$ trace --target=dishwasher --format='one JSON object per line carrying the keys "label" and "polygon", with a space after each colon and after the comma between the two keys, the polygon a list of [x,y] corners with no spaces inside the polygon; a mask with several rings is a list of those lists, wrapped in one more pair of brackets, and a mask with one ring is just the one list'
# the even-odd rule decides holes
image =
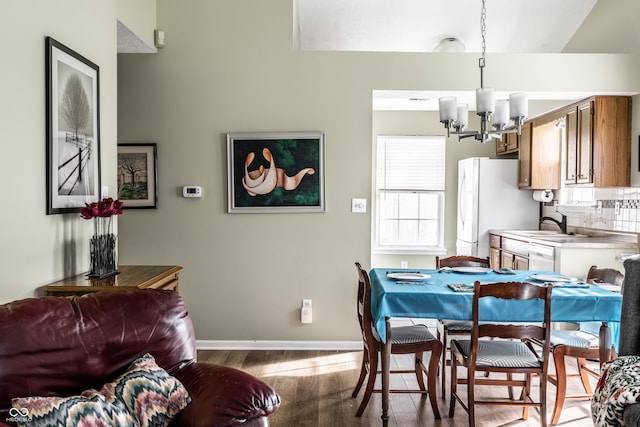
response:
{"label": "dishwasher", "polygon": [[555,271],[555,251],[554,247],[530,242],[528,245],[529,261],[529,270],[548,271]]}

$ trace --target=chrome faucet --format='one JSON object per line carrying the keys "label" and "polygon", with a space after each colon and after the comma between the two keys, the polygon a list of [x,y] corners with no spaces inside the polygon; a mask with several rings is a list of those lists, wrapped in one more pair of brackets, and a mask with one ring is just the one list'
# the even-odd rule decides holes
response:
{"label": "chrome faucet", "polygon": [[567,234],[567,219],[566,215],[560,213],[561,217],[562,215],[561,221],[559,221],[554,218],[546,216],[540,218],[539,220],[539,224],[540,224],[545,221],[551,221],[557,224],[563,234]]}

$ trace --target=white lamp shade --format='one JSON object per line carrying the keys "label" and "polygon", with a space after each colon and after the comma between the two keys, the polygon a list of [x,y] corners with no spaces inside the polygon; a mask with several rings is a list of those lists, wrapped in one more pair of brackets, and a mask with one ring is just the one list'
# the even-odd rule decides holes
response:
{"label": "white lamp shade", "polygon": [[509,118],[509,105],[506,100],[500,100],[496,102],[495,109],[495,113],[493,117],[492,123],[495,125],[507,125]]}
{"label": "white lamp shade", "polygon": [[440,122],[453,121],[457,120],[457,102],[456,97],[450,96],[439,98],[439,108]]}
{"label": "white lamp shade", "polygon": [[528,102],[526,93],[514,93],[509,96],[510,118],[512,119],[523,118],[528,116]]}
{"label": "white lamp shade", "polygon": [[457,107],[457,117],[456,124],[459,126],[463,128],[467,126],[468,122],[468,104],[464,103],[466,104],[458,104]]}
{"label": "white lamp shade", "polygon": [[495,96],[493,88],[480,88],[476,90],[476,111],[478,114],[483,113],[493,113],[495,109]]}

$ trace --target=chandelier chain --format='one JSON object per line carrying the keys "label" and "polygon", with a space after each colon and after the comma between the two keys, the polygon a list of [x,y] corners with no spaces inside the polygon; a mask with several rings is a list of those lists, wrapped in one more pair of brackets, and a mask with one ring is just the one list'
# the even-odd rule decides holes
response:
{"label": "chandelier chain", "polygon": [[482,0],[482,7],[480,24],[481,30],[481,37],[482,41],[481,48],[481,52],[482,54],[480,59],[479,57],[480,79],[480,88],[484,88],[483,72],[485,64],[486,40],[486,0]]}
{"label": "chandelier chain", "polygon": [[483,59],[485,57],[486,47],[486,0],[482,0],[481,24],[482,51],[482,55]]}

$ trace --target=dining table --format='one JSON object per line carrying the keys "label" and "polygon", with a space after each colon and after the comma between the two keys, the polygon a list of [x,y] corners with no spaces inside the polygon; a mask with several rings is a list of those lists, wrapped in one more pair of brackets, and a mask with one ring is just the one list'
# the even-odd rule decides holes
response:
{"label": "dining table", "polygon": [[[473,285],[477,280],[481,283],[512,282],[550,283],[554,286],[552,292],[551,317],[553,322],[602,322],[599,331],[601,360],[606,360],[611,343],[611,330],[608,323],[619,323],[622,300],[621,295],[593,284],[588,284],[573,278],[568,278],[552,271],[517,270],[461,267],[438,269],[402,269],[374,268],[370,270],[371,294],[371,308],[374,327],[382,343],[382,415],[383,425],[388,425],[389,381],[391,342],[387,339],[391,318],[418,318],[460,320],[472,320]],[[512,301],[490,302],[482,311],[481,321],[512,322],[539,322],[543,308],[543,301]]]}

